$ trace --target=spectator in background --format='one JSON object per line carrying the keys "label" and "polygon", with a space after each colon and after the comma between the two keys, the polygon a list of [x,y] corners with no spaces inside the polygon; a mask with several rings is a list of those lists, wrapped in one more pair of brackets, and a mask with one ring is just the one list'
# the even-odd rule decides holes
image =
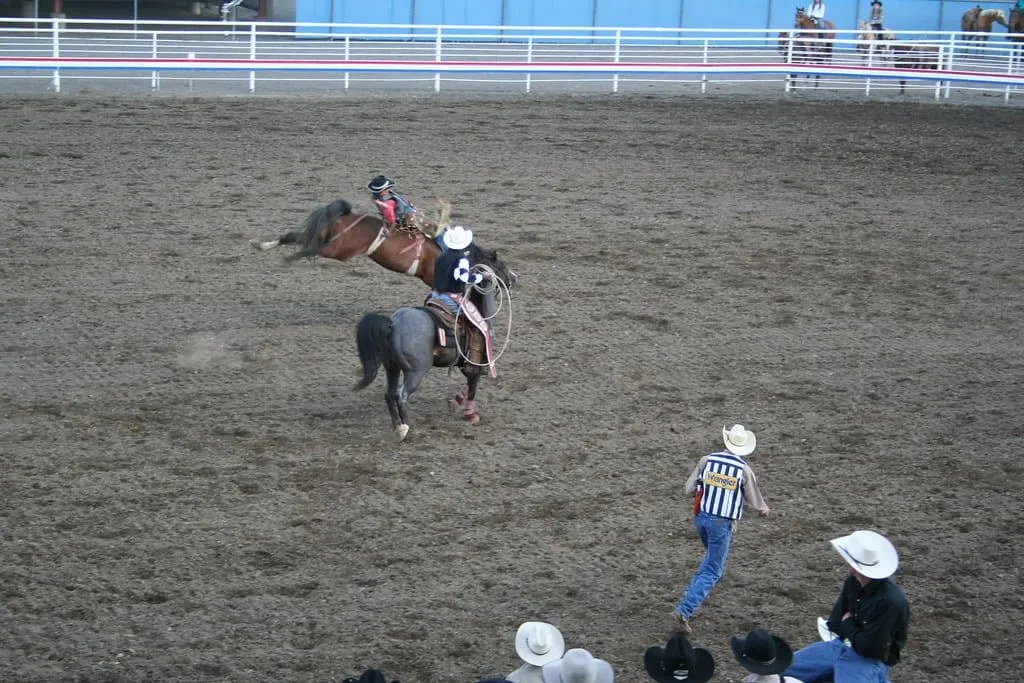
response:
{"label": "spectator in background", "polygon": [[873,531],[862,530],[830,541],[833,547],[849,565],[848,574],[827,622],[828,629],[839,637],[826,641],[817,642],[796,652],[792,664],[785,673],[807,683],[834,680],[843,683],[887,683],[890,668],[900,661],[902,651],[906,645],[909,619],[909,606],[903,592],[890,578],[898,567],[898,554],[891,542],[882,535]]}
{"label": "spectator in background", "polygon": [[668,639],[664,647],[658,646],[649,647],[644,654],[644,666],[650,678],[659,683],[674,683],[679,680],[687,683],[704,683],[710,680],[714,672],[715,664],[711,653],[705,649],[693,647],[684,635],[676,633]]}
{"label": "spectator in background", "polygon": [[524,664],[507,676],[508,680],[514,683],[542,683],[542,666],[561,658],[565,651],[564,639],[560,631],[554,626],[545,622],[528,621],[520,625],[516,633],[515,646],[517,654]]}
{"label": "spectator in background", "polygon": [[744,679],[744,683],[802,683],[799,679],[781,675],[790,665],[793,659],[793,651],[785,641],[762,628],[755,628],[745,638],[737,636],[731,639],[731,646],[736,660],[752,674]]}
{"label": "spectator in background", "polygon": [[567,651],[562,658],[544,665],[542,669],[542,678],[544,683],[614,683],[614,671],[608,662],[594,657],[586,649],[576,648]]}
{"label": "spectator in background", "polygon": [[688,585],[674,611],[677,630],[687,633],[693,632],[690,621],[696,611],[707,598],[723,574],[732,534],[736,523],[742,516],[744,500],[765,517],[770,511],[760,491],[753,471],[743,458],[756,449],[756,436],[742,425],[736,424],[721,431],[726,450],[702,456],[685,484],[684,495],[695,495],[694,512],[694,525],[706,553],[702,563]]}

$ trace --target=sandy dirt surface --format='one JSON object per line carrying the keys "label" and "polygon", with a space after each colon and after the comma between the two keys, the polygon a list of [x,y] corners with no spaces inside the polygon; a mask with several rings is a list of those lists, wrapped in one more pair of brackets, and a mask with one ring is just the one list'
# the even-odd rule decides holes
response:
{"label": "sandy dirt surface", "polygon": [[[643,681],[641,653],[667,635],[673,603],[702,558],[682,486],[698,457],[718,447],[721,425],[739,420],[757,432],[760,447],[750,459],[775,514],[741,522],[723,580],[694,622],[696,642],[714,652],[721,681],[740,680],[727,641],[760,623],[802,647],[816,638],[815,618],[828,612],[846,570],[826,540],[861,527],[889,534],[903,555],[898,579],[913,604],[910,641],[895,681],[1005,680],[1018,672],[1024,554],[1021,550],[1022,262],[1019,188],[1024,180],[1018,110],[932,104],[639,97],[148,98],[12,96],[0,102],[0,223],[4,231],[0,328],[3,474],[0,501],[0,669],[10,681],[334,681],[372,665],[405,682],[467,681],[516,669],[513,635],[520,621],[543,618],[614,666],[621,682]],[[459,380],[436,369],[413,399],[413,428],[406,443],[395,443],[380,382],[358,394],[354,327],[362,313],[420,302],[424,285],[368,261],[284,263],[281,252],[254,253],[246,242],[297,228],[313,207],[341,196],[370,211],[363,184],[378,172],[393,174],[416,201],[445,195],[483,243],[497,248],[522,277],[513,301],[512,344],[479,394],[480,426],[459,422],[446,405]]]}

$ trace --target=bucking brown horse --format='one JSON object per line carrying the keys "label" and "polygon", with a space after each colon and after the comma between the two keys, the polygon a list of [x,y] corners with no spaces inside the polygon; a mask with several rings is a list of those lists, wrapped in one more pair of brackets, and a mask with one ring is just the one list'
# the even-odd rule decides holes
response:
{"label": "bucking brown horse", "polygon": [[415,276],[432,288],[434,283],[434,264],[441,250],[434,241],[421,233],[389,227],[378,216],[354,212],[348,201],[339,199],[315,209],[309,214],[300,230],[285,233],[276,239],[268,241],[251,240],[249,244],[260,250],[269,250],[285,244],[300,244],[299,251],[287,257],[288,260],[317,256],[343,261],[359,255],[364,255],[391,271]]}

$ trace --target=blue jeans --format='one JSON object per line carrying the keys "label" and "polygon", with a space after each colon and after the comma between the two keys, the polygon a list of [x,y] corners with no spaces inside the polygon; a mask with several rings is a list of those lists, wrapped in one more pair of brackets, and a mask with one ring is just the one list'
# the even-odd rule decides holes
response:
{"label": "blue jeans", "polygon": [[450,310],[452,314],[457,316],[461,314],[459,304],[446,293],[431,292],[430,298],[441,302]]}
{"label": "blue jeans", "polygon": [[707,598],[723,574],[731,539],[733,520],[701,512],[695,516],[694,524],[699,537],[706,550],[704,560],[691,580],[675,610],[679,614],[687,619],[691,618],[698,608]]}
{"label": "blue jeans", "polygon": [[850,647],[845,645],[838,639],[816,642],[796,652],[791,666],[783,673],[808,683],[816,683],[835,680],[844,683],[888,683],[889,666],[879,660],[861,656]]}

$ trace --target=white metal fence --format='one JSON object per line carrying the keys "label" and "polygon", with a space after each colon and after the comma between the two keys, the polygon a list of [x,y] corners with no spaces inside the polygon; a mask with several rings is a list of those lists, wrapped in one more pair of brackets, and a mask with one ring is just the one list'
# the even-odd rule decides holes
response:
{"label": "white metal fence", "polygon": [[[618,92],[643,89],[716,91],[817,89],[862,92],[866,95],[888,92],[924,92],[938,99],[973,93],[998,94],[1006,101],[1024,92],[1021,42],[972,34],[925,32],[896,36],[894,40],[877,40],[869,33],[838,31],[824,38],[812,33],[778,30],[610,29],[590,27],[542,27],[301,24],[0,19],[0,88],[7,90],[60,90],[114,84],[130,90],[232,92],[372,90],[558,90]],[[394,38],[382,37],[381,28],[396,31]]]}

